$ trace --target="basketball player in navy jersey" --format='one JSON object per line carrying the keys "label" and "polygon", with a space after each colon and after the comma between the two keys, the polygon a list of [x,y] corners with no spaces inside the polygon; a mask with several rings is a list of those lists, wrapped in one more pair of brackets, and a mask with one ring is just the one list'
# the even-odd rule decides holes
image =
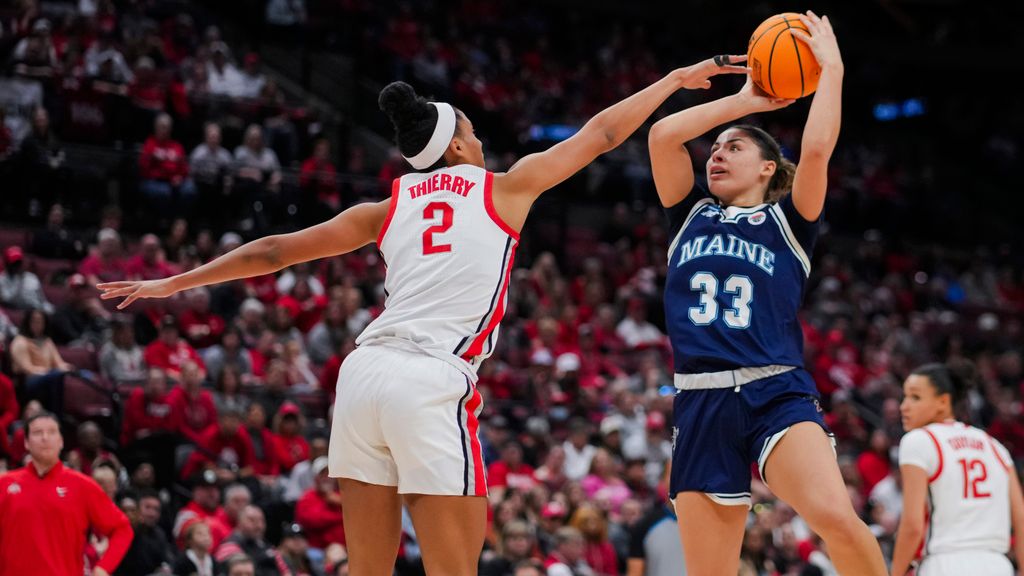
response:
{"label": "basketball player in navy jersey", "polygon": [[720,125],[754,113],[776,110],[793,101],[769,98],[748,81],[738,94],[679,112],[656,123],[649,135],[651,160],[658,194],[667,213],[672,235],[665,292],[666,315],[675,364],[674,448],[671,492],[677,511],[688,576],[736,574],[750,499],[751,464],[757,462],[761,476],[778,497],[790,504],[827,543],[828,552],[841,575],[882,576],[886,571],[878,544],[852,508],[820,410],[815,383],[803,368],[801,327],[797,317],[825,199],[827,165],[839,134],[843,64],[829,21],[810,12],[803,19],[811,35],[793,29],[793,35],[810,46],[823,70],[803,134],[799,166],[785,160],[775,139],[760,129],[745,125],[732,126],[716,138],[706,167],[708,187],[696,186],[690,157],[684,144]]}
{"label": "basketball player in navy jersey", "polygon": [[359,576],[390,575],[401,539],[401,504],[408,506],[421,546],[428,575],[465,576],[475,574],[486,528],[486,485],[477,428],[482,402],[475,388],[477,366],[492,352],[505,305],[509,275],[521,228],[536,198],[624,141],[676,90],[710,87],[709,77],[723,73],[747,73],[745,66],[720,66],[709,60],[675,71],[645,89],[599,113],[570,138],[545,151],[524,157],[505,173],[487,172],[482,147],[468,118],[448,103],[425,101],[407,84],[396,82],[383,89],[378,102],[394,123],[398,148],[417,172],[395,179],[391,199],[354,206],[327,222],[298,232],[258,239],[194,270],[170,278],[146,282],[113,282],[99,285],[105,299],[123,297],[120,309],[139,298],[164,297],[193,287],[271,273],[296,263],[342,254],[376,241],[387,266],[385,311],[357,338],[358,349],[346,357],[339,376],[329,458],[330,475],[341,479],[350,570]]}

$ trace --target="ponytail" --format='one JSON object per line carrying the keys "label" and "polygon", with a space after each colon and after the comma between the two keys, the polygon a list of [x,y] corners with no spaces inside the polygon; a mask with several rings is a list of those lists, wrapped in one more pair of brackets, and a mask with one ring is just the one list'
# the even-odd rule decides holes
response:
{"label": "ponytail", "polygon": [[934,363],[921,366],[914,370],[912,374],[927,378],[935,389],[938,395],[950,394],[954,408],[967,398],[970,389],[974,387],[977,380],[977,371],[973,363],[965,360],[954,360],[946,364]]}

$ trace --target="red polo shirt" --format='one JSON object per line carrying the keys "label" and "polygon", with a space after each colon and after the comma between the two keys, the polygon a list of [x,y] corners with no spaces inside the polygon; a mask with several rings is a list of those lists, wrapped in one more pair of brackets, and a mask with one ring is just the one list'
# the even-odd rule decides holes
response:
{"label": "red polo shirt", "polygon": [[84,552],[89,529],[109,538],[109,547],[97,566],[112,573],[121,561],[133,538],[133,531],[126,517],[92,479],[59,463],[40,478],[32,462],[25,467],[0,477],[0,559],[0,576],[18,576],[30,574],[46,574],[52,576],[81,576],[84,572]]}

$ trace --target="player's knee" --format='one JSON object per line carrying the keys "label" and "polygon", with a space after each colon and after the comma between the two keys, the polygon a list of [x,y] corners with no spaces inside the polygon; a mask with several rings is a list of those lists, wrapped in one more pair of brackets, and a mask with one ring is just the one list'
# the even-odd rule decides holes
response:
{"label": "player's knee", "polygon": [[851,507],[844,507],[830,506],[826,504],[818,507],[811,512],[802,514],[812,529],[825,540],[851,538],[863,529],[863,524]]}

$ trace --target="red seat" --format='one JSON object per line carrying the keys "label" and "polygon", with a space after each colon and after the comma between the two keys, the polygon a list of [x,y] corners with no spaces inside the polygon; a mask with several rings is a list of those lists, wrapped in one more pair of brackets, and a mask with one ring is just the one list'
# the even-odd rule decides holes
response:
{"label": "red seat", "polygon": [[57,348],[63,359],[77,368],[98,372],[98,360],[95,352],[88,348],[81,346],[61,346]]}

